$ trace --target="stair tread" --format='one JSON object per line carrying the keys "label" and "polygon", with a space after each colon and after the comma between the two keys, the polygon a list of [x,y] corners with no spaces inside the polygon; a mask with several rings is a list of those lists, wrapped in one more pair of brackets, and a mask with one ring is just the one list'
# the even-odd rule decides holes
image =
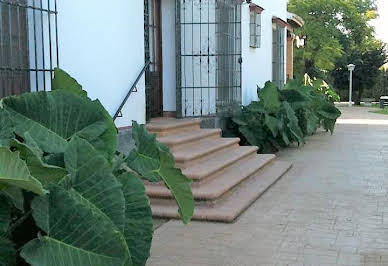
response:
{"label": "stair tread", "polygon": [[[213,206],[207,206],[203,205],[195,207],[193,219],[196,220],[201,220],[223,222],[232,222],[245,210],[270,188],[274,184],[291,168],[292,164],[288,162],[274,161],[274,162],[260,170],[250,178],[243,182],[227,195],[225,199],[217,203]],[[160,202],[153,202],[152,207],[153,215],[157,217],[179,218],[178,210],[176,204],[172,201],[162,201]]]}
{"label": "stair tread", "polygon": [[163,131],[180,128],[189,126],[194,125],[198,125],[202,122],[201,121],[200,119],[184,119],[164,118],[158,118],[160,119],[155,119],[151,120],[151,122],[146,125],[146,128],[150,131]]}
{"label": "stair tread", "polygon": [[195,180],[199,180],[203,179],[216,172],[223,169],[229,165],[248,155],[252,153],[257,153],[258,148],[254,146],[244,146],[228,151],[203,162],[199,165],[195,165],[182,170],[183,174]]}
{"label": "stair tread", "polygon": [[[195,199],[202,200],[214,200],[220,197],[228,191],[243,181],[256,173],[260,169],[264,167],[276,158],[276,156],[271,154],[266,155],[258,155],[252,158],[245,159],[236,163],[231,166],[230,170],[222,173],[218,176],[199,186],[192,189],[193,193]],[[151,197],[168,198],[172,198],[171,192],[163,185],[150,185],[146,187],[147,194]]]}
{"label": "stair tread", "polygon": [[193,160],[219,150],[240,142],[240,138],[221,138],[217,139],[206,139],[202,140],[194,145],[189,145],[177,150],[173,152],[173,154],[177,162],[188,161]]}
{"label": "stair tread", "polygon": [[199,130],[195,130],[186,132],[185,131],[180,133],[175,134],[161,137],[158,137],[158,141],[164,144],[169,145],[173,145],[184,144],[184,143],[199,139],[218,134],[220,135],[221,133],[221,129],[197,129]]}

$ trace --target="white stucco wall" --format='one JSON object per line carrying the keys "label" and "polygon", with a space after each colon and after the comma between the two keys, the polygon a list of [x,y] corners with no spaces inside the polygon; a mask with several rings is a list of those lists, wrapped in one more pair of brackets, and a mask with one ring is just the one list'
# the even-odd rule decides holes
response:
{"label": "white stucco wall", "polygon": [[[252,101],[257,99],[257,86],[263,87],[266,81],[272,80],[272,18],[275,16],[287,21],[287,0],[253,0],[252,2],[264,8],[261,18],[262,31],[261,44],[261,48],[250,48],[249,41],[250,32],[249,31],[250,16],[249,5],[244,3],[242,6],[242,55],[243,59],[242,70],[242,82],[243,104],[248,104]],[[286,46],[286,37],[285,39],[285,48]],[[286,52],[285,54],[285,61],[286,59]]]}
{"label": "white stucco wall", "polygon": [[175,22],[175,0],[162,0],[161,10],[162,16],[162,47],[163,75],[163,111],[176,111],[176,48],[175,29],[176,31]]}
{"label": "white stucco wall", "polygon": [[[144,65],[144,13],[143,1],[137,1],[117,0],[115,5],[107,5],[105,1],[99,0],[58,0],[58,21],[60,66],[78,80],[88,92],[92,99],[98,98],[109,112],[113,115]],[[272,79],[272,18],[275,16],[287,21],[287,0],[253,0],[256,4],[264,8],[262,15],[262,30],[261,47],[256,49],[250,48],[249,43],[249,4],[242,4],[242,82],[243,104],[247,104],[251,101],[257,99],[256,86],[262,87],[265,82]],[[162,42],[164,71],[163,76],[163,99],[164,111],[176,111],[175,38],[175,0],[162,0],[162,23],[163,35]],[[186,33],[181,52],[185,54],[199,54],[202,49],[204,54],[208,53],[207,48],[215,49],[215,29],[204,27],[186,27]],[[182,60],[182,67],[189,73],[194,73],[194,78],[182,75],[182,82],[187,86],[199,86],[212,87],[215,80],[216,63],[210,58],[209,70],[206,64],[200,64],[199,58]],[[133,93],[123,110],[124,117],[116,120],[117,127],[131,126],[131,120],[135,120],[141,123],[145,123],[145,85],[143,76],[137,88],[138,92]],[[194,108],[202,105],[202,110],[204,115],[215,112],[215,89],[195,89],[188,93],[182,92],[182,102],[187,102],[187,115],[200,115],[200,108]],[[195,19],[201,14],[203,20],[207,19],[208,12],[200,12],[199,8],[194,10],[185,9],[185,20],[192,20],[191,14],[196,13]],[[204,39],[202,46],[197,36],[202,31],[202,36],[209,36],[209,46]],[[215,14],[211,5],[211,17]],[[202,82],[197,84],[199,79],[202,75]],[[48,59],[45,65],[48,69]]]}
{"label": "white stucco wall", "polygon": [[[92,99],[98,98],[112,116],[119,106],[144,65],[144,1],[116,0],[114,4],[110,4],[102,0],[58,0],[58,19],[60,67],[67,71],[81,83]],[[138,92],[134,92],[123,109],[123,118],[116,119],[116,126],[121,127],[130,126],[132,119],[145,124],[145,84],[144,75],[137,86]]]}

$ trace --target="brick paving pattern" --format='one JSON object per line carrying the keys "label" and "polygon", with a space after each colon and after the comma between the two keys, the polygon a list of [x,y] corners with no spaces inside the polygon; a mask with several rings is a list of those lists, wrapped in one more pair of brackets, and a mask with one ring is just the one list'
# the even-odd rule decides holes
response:
{"label": "brick paving pattern", "polygon": [[293,265],[301,265],[384,266],[388,264],[388,116],[368,113],[369,108],[342,108],[344,113],[334,135],[321,132],[307,140],[307,144],[301,148],[294,147],[287,149],[279,154],[280,158],[294,163],[294,167],[253,205],[233,224],[193,222],[186,227],[178,221],[170,221],[156,230],[150,259],[147,265],[168,266],[212,266]]}

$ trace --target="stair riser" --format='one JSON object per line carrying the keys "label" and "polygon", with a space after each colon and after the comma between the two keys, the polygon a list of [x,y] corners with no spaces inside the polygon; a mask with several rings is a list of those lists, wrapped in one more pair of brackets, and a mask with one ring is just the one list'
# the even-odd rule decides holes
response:
{"label": "stair riser", "polygon": [[[273,159],[269,159],[265,163],[261,165],[256,168],[252,168],[246,175],[240,179],[236,178],[235,183],[230,185],[230,187],[226,187],[219,191],[210,192],[212,193],[206,192],[201,192],[200,187],[193,187],[193,192],[195,200],[201,205],[198,206],[212,206],[217,203],[225,197],[223,196],[227,194],[240,184],[247,180],[253,176],[259,171],[272,163],[275,159],[275,156]],[[152,198],[169,199],[173,199],[172,193],[168,191],[168,193],[161,195],[152,194],[148,192],[148,195]],[[214,175],[213,179],[214,178],[222,178],[222,171],[220,175]],[[229,169],[234,166],[232,165],[223,171],[231,170]],[[193,183],[192,187],[195,184]]]}
{"label": "stair riser", "polygon": [[[218,176],[227,171],[232,167],[233,167],[233,164],[243,160],[246,160],[254,157],[258,155],[256,151],[251,151],[253,152],[248,153],[241,157],[237,159],[220,169],[216,171],[209,173],[209,175],[202,178],[194,177],[189,176],[191,175],[186,175],[188,178],[192,180],[192,188],[195,188],[207,183],[208,182],[214,178],[218,177]],[[164,183],[162,182],[150,183],[152,182],[144,181],[145,185],[150,186],[157,186],[164,185]]]}
{"label": "stair riser", "polygon": [[211,151],[196,158],[191,159],[187,160],[181,160],[176,158],[176,167],[182,169],[184,169],[208,160],[210,158],[214,156],[217,156],[218,153],[222,153],[239,147],[239,143],[231,143],[227,145],[226,145],[215,150]]}
{"label": "stair riser", "polygon": [[150,132],[157,135],[157,137],[162,137],[180,133],[189,131],[198,130],[200,129],[200,125],[198,124],[193,124],[195,125],[182,126],[182,127],[167,129],[159,130],[149,129],[149,133]]}
{"label": "stair riser", "polygon": [[204,136],[199,137],[199,138],[184,142],[185,143],[173,144],[164,143],[162,142],[164,141],[160,142],[168,146],[171,152],[173,152],[191,145],[196,145],[194,144],[198,143],[203,140],[214,139],[219,139],[221,136],[221,134],[217,132],[215,132],[210,135]]}
{"label": "stair riser", "polygon": [[[227,201],[235,197],[234,193],[240,188],[236,185],[235,189],[230,191],[222,196],[223,197],[213,201],[196,201],[195,206],[194,215],[192,219],[195,220],[221,222],[231,223],[247,209],[279,180],[284,176],[291,167],[291,164],[290,167],[284,170],[275,178],[270,180],[267,184],[261,185],[257,192],[241,203],[237,203],[239,209],[232,210],[226,209],[229,211],[225,215],[225,209],[218,209],[223,203],[223,201]],[[155,217],[161,217],[173,219],[180,219],[175,201],[170,199],[151,199],[151,204],[154,206],[169,206],[169,207],[165,209],[169,211],[163,211],[159,208],[152,208],[154,218]],[[241,183],[244,184],[246,181],[249,185],[250,178]],[[250,177],[253,179],[257,175]],[[171,206],[175,206],[172,210]]]}
{"label": "stair riser", "polygon": [[192,178],[193,177],[188,177],[193,180],[192,187],[195,188],[200,187],[200,186],[205,184],[211,180],[218,177],[220,175],[221,175],[229,170],[229,169],[234,166],[232,165],[240,161],[252,158],[256,156],[257,154],[256,152],[252,152],[236,160],[222,168],[214,172],[209,174],[208,176],[200,178],[196,177]]}

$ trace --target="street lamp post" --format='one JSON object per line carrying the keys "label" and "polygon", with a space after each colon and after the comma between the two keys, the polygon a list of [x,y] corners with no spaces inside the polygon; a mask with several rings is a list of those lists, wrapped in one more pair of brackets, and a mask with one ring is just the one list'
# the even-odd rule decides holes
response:
{"label": "street lamp post", "polygon": [[347,66],[349,71],[350,71],[350,75],[349,90],[349,107],[352,107],[352,98],[353,82],[353,71],[355,70],[355,66],[354,64],[350,64]]}

